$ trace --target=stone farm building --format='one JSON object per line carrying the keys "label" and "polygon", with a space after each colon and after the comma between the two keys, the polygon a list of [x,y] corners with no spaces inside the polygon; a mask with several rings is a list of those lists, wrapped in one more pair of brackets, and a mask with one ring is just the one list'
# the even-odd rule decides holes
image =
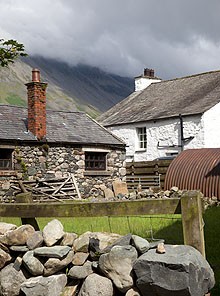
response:
{"label": "stone farm building", "polygon": [[126,161],[144,161],[153,160],[159,158],[171,158],[178,154],[183,150],[187,149],[202,148],[215,148],[220,147],[220,71],[215,71],[164,81],[162,81],[154,76],[154,70],[145,69],[144,75],[136,77],[135,86],[135,92],[113,107],[99,117],[98,121],[110,131],[125,141],[126,145]]}
{"label": "stone farm building", "polygon": [[122,180],[126,173],[125,164],[125,144],[118,138],[112,134],[90,117],[84,113],[80,112],[69,112],[46,110],[46,90],[47,84],[40,82],[40,71],[35,68],[32,72],[32,81],[26,84],[28,96],[28,108],[0,104],[0,189],[4,187],[10,178],[14,178],[18,174],[28,179],[51,177],[62,177],[68,172],[74,174],[77,183],[82,196],[98,196],[103,195],[103,190],[111,186],[113,180],[118,178]]}

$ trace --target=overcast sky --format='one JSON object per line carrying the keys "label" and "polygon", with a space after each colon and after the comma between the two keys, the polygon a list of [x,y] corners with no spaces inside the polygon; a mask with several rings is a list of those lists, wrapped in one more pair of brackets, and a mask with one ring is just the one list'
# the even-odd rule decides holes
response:
{"label": "overcast sky", "polygon": [[212,70],[220,69],[220,0],[81,0],[0,0],[0,37],[5,39],[12,38],[24,43],[27,51],[30,55],[35,54],[58,59],[72,64],[83,63],[100,67],[105,70],[121,75],[136,76],[142,73],[145,67],[155,69],[156,75],[164,79],[177,77]]}

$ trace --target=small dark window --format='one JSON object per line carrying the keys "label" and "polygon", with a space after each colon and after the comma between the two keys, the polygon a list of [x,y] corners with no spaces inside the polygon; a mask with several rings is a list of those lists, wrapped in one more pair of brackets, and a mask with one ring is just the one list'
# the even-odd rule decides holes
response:
{"label": "small dark window", "polygon": [[104,152],[85,152],[85,169],[88,170],[106,170],[106,153]]}
{"label": "small dark window", "polygon": [[12,168],[12,154],[13,150],[9,149],[0,149],[0,170],[11,170]]}

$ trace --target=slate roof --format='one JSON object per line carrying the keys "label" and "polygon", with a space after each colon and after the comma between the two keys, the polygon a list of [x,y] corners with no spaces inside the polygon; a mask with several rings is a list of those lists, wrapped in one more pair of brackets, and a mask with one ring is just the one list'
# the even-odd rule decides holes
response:
{"label": "slate roof", "polygon": [[208,72],[181,78],[153,83],[148,87],[142,91],[132,93],[132,94],[100,116],[97,120],[105,126],[111,126],[132,123],[176,117],[180,114],[187,115],[201,114],[208,110],[215,105],[220,102],[220,71],[211,71],[213,72]]}
{"label": "slate roof", "polygon": [[[49,143],[63,143],[91,145],[117,145],[124,146],[124,143],[119,139],[108,131],[85,113],[79,112],[68,112],[47,110],[47,134],[46,138]],[[17,141],[36,141],[35,135],[27,131],[27,110],[26,108],[8,105],[0,105],[0,140]]]}

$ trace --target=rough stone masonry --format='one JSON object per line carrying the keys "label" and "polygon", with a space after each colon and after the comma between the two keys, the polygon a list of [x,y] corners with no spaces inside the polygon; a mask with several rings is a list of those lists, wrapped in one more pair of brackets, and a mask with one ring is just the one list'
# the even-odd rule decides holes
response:
{"label": "rough stone masonry", "polygon": [[16,225],[0,222],[0,296],[15,296],[20,295],[33,296],[95,296],[99,295],[106,296],[120,295],[131,296],[203,296],[212,289],[215,283],[213,272],[208,263],[198,251],[192,247],[183,245],[165,245],[164,241],[150,242],[136,235],[129,234],[124,236],[112,233],[87,232],[79,236],[74,233],[65,232],[62,224],[58,220],[54,219],[47,224],[42,231],[35,231],[31,225],[24,225],[17,227]]}

